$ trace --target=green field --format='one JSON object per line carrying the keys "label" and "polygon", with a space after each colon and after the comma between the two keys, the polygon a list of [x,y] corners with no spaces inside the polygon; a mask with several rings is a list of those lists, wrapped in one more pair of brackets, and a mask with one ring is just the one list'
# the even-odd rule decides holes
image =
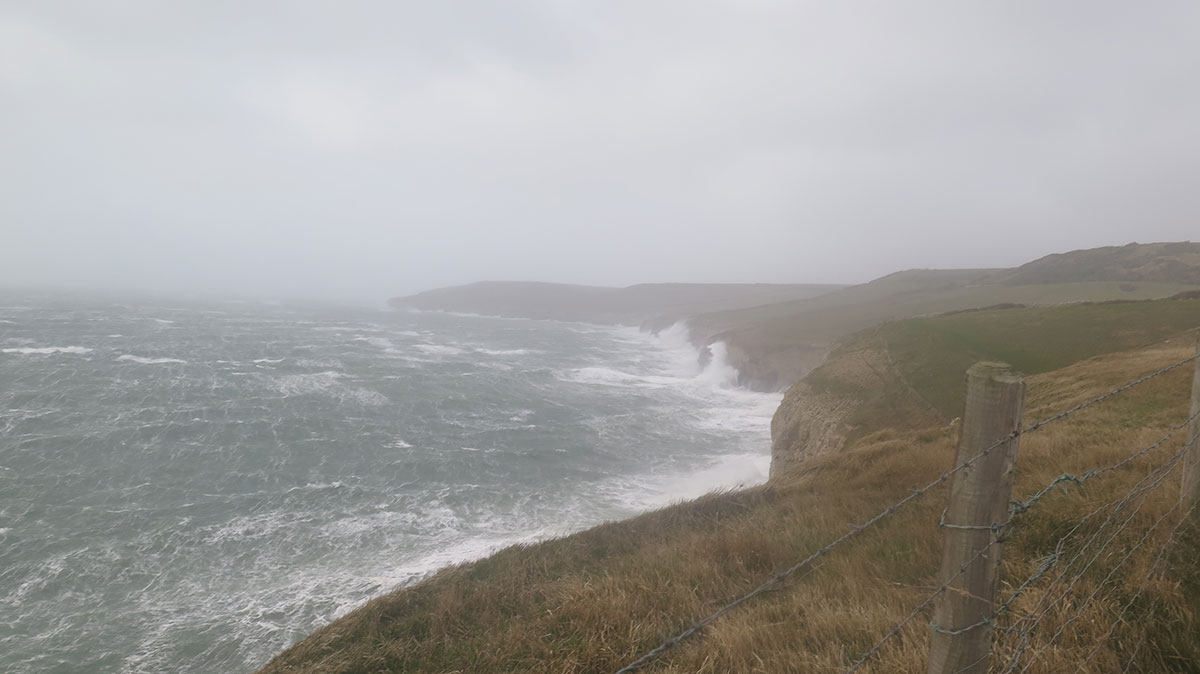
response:
{"label": "green field", "polygon": [[1037,307],[979,311],[899,321],[882,326],[878,333],[907,383],[947,419],[957,416],[963,404],[962,373],[973,363],[982,360],[1004,361],[1026,375],[1048,372],[1097,355],[1136,348],[1159,342],[1200,325],[1200,300],[1161,300],[1141,302],[1086,304],[1057,307]]}

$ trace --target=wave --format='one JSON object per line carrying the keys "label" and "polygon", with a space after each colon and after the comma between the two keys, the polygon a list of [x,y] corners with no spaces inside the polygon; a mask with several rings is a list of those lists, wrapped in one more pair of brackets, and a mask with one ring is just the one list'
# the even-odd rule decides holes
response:
{"label": "wave", "polygon": [[652,388],[662,388],[683,383],[685,380],[678,377],[635,374],[608,367],[598,366],[591,366],[569,371],[560,377],[565,380],[583,384],[615,386],[634,386]]}
{"label": "wave", "polygon": [[171,358],[152,358],[142,357],[126,354],[115,358],[119,361],[126,361],[141,364],[187,364],[186,360]]}
{"label": "wave", "polygon": [[454,346],[431,344],[419,344],[414,347],[425,353],[433,355],[460,355],[466,352],[462,349]]}
{"label": "wave", "polygon": [[386,351],[391,351],[396,348],[395,344],[389,339],[382,337],[373,337],[356,337],[354,341],[361,341]]}
{"label": "wave", "polygon": [[476,348],[473,350],[477,353],[494,356],[519,356],[532,354],[534,351],[522,348],[514,349],[498,349]]}
{"label": "wave", "polygon": [[336,371],[323,371],[316,373],[285,375],[275,380],[276,389],[285,396],[312,395],[327,395],[343,402],[350,400],[369,406],[380,406],[389,403],[387,396],[372,390],[345,385],[339,381],[347,378],[343,373]]}
{"label": "wave", "polygon": [[26,347],[8,348],[0,349],[0,352],[6,353],[28,355],[47,355],[59,353],[66,354],[77,354],[75,355],[90,353],[94,349],[80,346],[67,346],[65,347]]}

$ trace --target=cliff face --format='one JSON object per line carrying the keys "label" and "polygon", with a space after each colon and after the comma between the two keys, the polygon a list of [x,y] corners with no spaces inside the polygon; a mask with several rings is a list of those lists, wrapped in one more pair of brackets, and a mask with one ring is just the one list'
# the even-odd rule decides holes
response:
{"label": "cliff face", "polygon": [[770,475],[772,479],[813,458],[840,450],[847,444],[882,428],[915,428],[931,426],[946,421],[909,386],[892,362],[886,343],[875,331],[853,336],[837,347],[825,362],[788,390],[772,421],[772,457]]}
{"label": "cliff face", "polygon": [[857,404],[853,398],[817,392],[803,381],[788,389],[771,422],[772,450],[769,476],[772,480],[811,458],[840,449],[846,441],[845,425],[848,417]]}

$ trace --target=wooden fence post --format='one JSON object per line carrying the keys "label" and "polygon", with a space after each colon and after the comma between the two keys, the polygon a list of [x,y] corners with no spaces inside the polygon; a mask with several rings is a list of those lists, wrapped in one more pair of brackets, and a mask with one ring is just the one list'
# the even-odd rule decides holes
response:
{"label": "wooden fence post", "polygon": [[[1183,461],[1182,480],[1180,497],[1186,512],[1194,503],[1200,490],[1200,416],[1200,382],[1200,357],[1194,363],[1194,374],[1192,382],[1190,414],[1192,420],[1188,428],[1187,439],[1193,443],[1185,453]],[[1200,355],[1200,336],[1197,340],[1197,354]]]}
{"label": "wooden fence post", "polygon": [[[999,571],[1001,544],[996,542],[993,526],[1007,520],[1013,477],[1019,442],[1017,437],[1011,437],[953,477],[948,508],[944,516],[944,549],[939,583],[944,583],[957,574],[935,601],[928,673],[933,674],[984,674],[988,673],[992,636],[991,624],[985,621],[992,614]],[[1025,385],[1023,379],[1006,364],[980,362],[967,370],[967,394],[956,464],[964,463],[1020,429]]]}

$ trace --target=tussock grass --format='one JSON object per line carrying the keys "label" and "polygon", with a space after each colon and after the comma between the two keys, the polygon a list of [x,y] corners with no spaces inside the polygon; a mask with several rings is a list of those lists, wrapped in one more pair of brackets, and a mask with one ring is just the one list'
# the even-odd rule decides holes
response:
{"label": "tussock grass", "polygon": [[[957,429],[941,425],[915,430],[882,430],[861,438],[837,454],[820,457],[762,487],[713,495],[555,540],[505,549],[484,560],[444,570],[423,583],[387,594],[316,632],[275,659],[263,672],[612,672],[910,492],[952,466]],[[658,672],[837,672],[863,653],[935,588],[942,540],[936,522],[945,503],[945,489],[937,489],[821,560],[815,567],[732,612],[646,670]],[[1175,474],[1136,511],[1129,525],[1032,635],[1025,652],[1043,651],[1032,672],[1074,671],[1094,646],[1098,650],[1082,672],[1111,672],[1132,661],[1131,671],[1198,671],[1197,612],[1200,608],[1200,546],[1191,525],[1156,568],[1154,556],[1169,527],[1161,527],[1122,565],[1119,558],[1178,500]],[[1057,475],[1114,463],[1149,443],[1186,417],[1191,373],[1183,368],[1022,439],[1015,497],[1028,496]],[[1005,546],[1001,597],[1022,581],[1083,515],[1123,493],[1181,445],[1172,441],[1140,460],[1079,487],[1052,493],[1021,520]],[[1026,421],[1041,418],[1190,354],[1192,341],[1180,339],[1137,351],[1100,356],[1030,379]],[[868,672],[923,672],[929,634],[927,614],[912,622],[872,660]],[[1045,587],[1036,584],[1005,620],[1012,621],[1033,610]],[[999,634],[998,659],[1015,651],[1016,638]],[[1077,614],[1064,636],[1049,644],[1053,632]],[[1085,526],[1067,548],[1091,533]]]}

